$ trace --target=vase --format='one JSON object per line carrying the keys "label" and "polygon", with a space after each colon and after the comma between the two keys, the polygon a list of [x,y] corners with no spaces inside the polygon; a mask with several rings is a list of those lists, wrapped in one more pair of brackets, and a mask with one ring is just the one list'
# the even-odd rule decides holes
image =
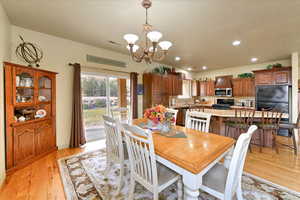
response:
{"label": "vase", "polygon": [[161,124],[160,122],[160,127],[161,125],[160,130],[163,134],[164,133],[170,132],[171,128],[171,126],[169,122],[162,122]]}

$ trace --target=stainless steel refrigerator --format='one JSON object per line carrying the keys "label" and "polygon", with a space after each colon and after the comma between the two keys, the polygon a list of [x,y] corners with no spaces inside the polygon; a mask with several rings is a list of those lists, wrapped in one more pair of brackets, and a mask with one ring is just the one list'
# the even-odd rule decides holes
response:
{"label": "stainless steel refrigerator", "polygon": [[[291,87],[287,85],[269,85],[267,86],[256,86],[256,109],[259,110],[266,109],[270,110],[272,109],[276,110],[280,112],[287,113],[291,116]],[[280,129],[279,131],[279,135],[287,136],[291,135],[290,134],[287,129]],[[282,119],[282,123],[287,123],[291,120],[287,119]]]}

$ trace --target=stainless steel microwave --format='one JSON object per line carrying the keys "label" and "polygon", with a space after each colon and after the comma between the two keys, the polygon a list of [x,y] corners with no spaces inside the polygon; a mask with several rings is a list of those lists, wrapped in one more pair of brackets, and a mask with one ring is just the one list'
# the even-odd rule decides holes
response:
{"label": "stainless steel microwave", "polygon": [[216,88],[215,91],[215,96],[232,97],[232,88]]}

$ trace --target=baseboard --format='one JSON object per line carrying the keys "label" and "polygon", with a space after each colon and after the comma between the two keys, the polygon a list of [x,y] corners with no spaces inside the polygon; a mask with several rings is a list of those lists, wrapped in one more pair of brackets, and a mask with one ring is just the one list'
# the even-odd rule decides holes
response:
{"label": "baseboard", "polygon": [[64,145],[59,145],[58,148],[59,150],[69,148],[69,145],[67,144],[62,144]]}
{"label": "baseboard", "polygon": [[6,178],[6,174],[5,172],[3,177],[1,177],[0,182],[0,192],[1,192]]}

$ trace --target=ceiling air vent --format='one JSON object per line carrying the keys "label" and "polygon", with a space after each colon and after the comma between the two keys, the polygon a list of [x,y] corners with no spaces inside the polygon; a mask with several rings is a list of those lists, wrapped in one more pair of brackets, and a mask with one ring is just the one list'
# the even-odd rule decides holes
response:
{"label": "ceiling air vent", "polygon": [[94,63],[107,65],[119,67],[125,68],[127,65],[127,63],[115,60],[105,58],[89,55],[87,55],[87,62],[91,62]]}

